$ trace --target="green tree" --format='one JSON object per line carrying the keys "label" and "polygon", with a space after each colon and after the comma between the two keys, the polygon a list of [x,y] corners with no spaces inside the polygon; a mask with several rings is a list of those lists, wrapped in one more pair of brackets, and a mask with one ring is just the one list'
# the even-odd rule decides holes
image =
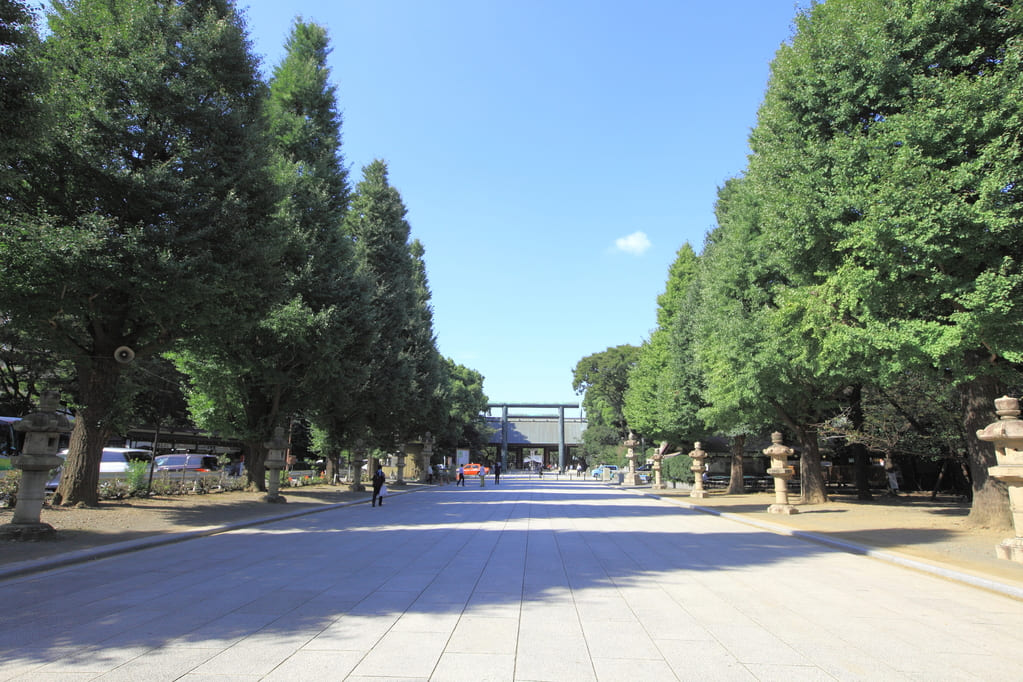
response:
{"label": "green tree", "polygon": [[444,420],[440,421],[436,434],[436,449],[441,452],[447,452],[453,455],[457,448],[466,447],[475,452],[484,451],[492,431],[486,424],[484,416],[489,400],[483,390],[483,376],[477,371],[456,363],[451,358],[443,358],[445,373],[445,380],[440,397],[441,403],[447,406],[447,413]]}
{"label": "green tree", "polygon": [[621,466],[626,461],[623,437],[618,429],[609,424],[588,420],[587,426],[582,435],[582,442],[579,448],[579,455],[590,467],[601,464],[615,464]]}
{"label": "green tree", "polygon": [[778,235],[766,231],[758,185],[749,177],[732,180],[721,189],[716,209],[719,227],[709,235],[700,263],[701,296],[696,331],[698,361],[703,377],[705,407],[700,412],[712,430],[734,436],[758,432],[780,420],[796,437],[802,447],[800,470],[804,503],[818,503],[826,500],[815,425],[833,412],[842,382],[836,368],[823,367],[815,361],[814,350],[796,330],[785,298],[792,287],[797,285],[802,273],[793,270],[789,256],[774,243]]}
{"label": "green tree", "polygon": [[655,440],[664,440],[678,444],[685,438],[695,436],[697,403],[691,390],[692,365],[689,352],[692,340],[688,333],[687,299],[691,296],[690,288],[697,269],[697,257],[691,246],[687,242],[679,250],[669,270],[665,291],[658,298],[657,327],[651,334],[650,339],[641,346],[636,364],[629,374],[623,412],[629,425],[638,433]]}
{"label": "green tree", "polygon": [[1019,379],[1023,342],[1018,332],[1023,315],[1023,281],[1018,178],[1023,152],[1017,133],[1023,116],[1019,17],[1003,4],[985,0],[946,0],[935,3],[830,0],[801,14],[793,43],[778,53],[766,109],[755,134],[754,149],[774,157],[757,180],[770,197],[771,221],[801,253],[797,261],[814,272],[813,286],[803,286],[789,301],[804,316],[795,323],[819,345],[821,364],[859,368],[883,388],[908,369],[949,371],[959,391],[974,494],[971,520],[983,524],[1008,524],[1005,490],[987,475],[993,450],[974,436],[992,417],[993,399]]}
{"label": "green tree", "polygon": [[112,431],[122,365],[114,358],[117,348],[128,347],[141,357],[163,350],[175,340],[209,327],[227,328],[257,313],[276,277],[279,248],[268,219],[272,206],[262,122],[263,88],[239,18],[230,3],[123,0],[82,0],[53,3],[47,36],[36,53],[49,83],[40,100],[48,115],[48,142],[44,159],[31,159],[19,196],[38,210],[33,220],[4,226],[0,241],[4,265],[0,304],[12,323],[58,357],[75,363],[80,405],[57,498],[65,504],[96,504],[100,453]]}
{"label": "green tree", "polygon": [[[0,0],[0,127],[6,134],[0,135],[0,225],[4,235],[14,234],[14,225],[22,221],[32,222],[31,203],[23,188],[28,181],[27,161],[45,146],[45,121],[39,95],[44,88],[43,72],[37,58],[38,38],[34,18],[25,2],[17,0]],[[52,372],[53,362],[25,333],[10,322],[6,309],[0,304],[0,413],[7,415],[22,415],[36,407],[48,371]],[[11,260],[5,249],[4,241],[0,239],[0,274],[5,282],[17,277],[17,272],[6,267]]]}
{"label": "green tree", "polygon": [[274,68],[267,110],[274,161],[274,179],[280,195],[276,217],[281,233],[287,235],[289,248],[283,259],[288,271],[278,290],[279,300],[263,317],[235,328],[232,334],[202,339],[178,358],[191,377],[191,399],[196,420],[205,427],[234,435],[244,443],[248,484],[251,489],[265,490],[265,446],[274,428],[300,414],[313,414],[328,404],[338,419],[348,419],[355,407],[338,402],[361,385],[371,337],[366,332],[368,316],[365,284],[358,275],[352,241],[342,228],[350,193],[341,155],[341,122],[326,62],[329,51],[328,33],[320,26],[296,21],[287,41],[285,58]]}
{"label": "green tree", "polygon": [[425,248],[419,240],[413,240],[408,247],[413,266],[414,290],[415,294],[408,328],[405,334],[406,342],[405,353],[413,367],[413,382],[404,396],[406,405],[401,419],[396,426],[402,440],[419,437],[428,430],[446,421],[450,416],[452,407],[445,394],[450,379],[445,362],[437,348],[433,325],[432,295],[429,287],[425,261]]}
{"label": "green tree", "polygon": [[0,206],[7,211],[28,208],[19,202],[26,157],[35,152],[40,141],[43,118],[37,95],[43,88],[43,74],[38,62],[32,58],[39,42],[34,20],[26,2],[19,0],[0,0],[0,129],[6,131],[0,138]]}
{"label": "green tree", "polygon": [[617,458],[622,441],[628,436],[629,428],[624,412],[626,392],[628,388],[629,375],[639,359],[640,347],[625,344],[608,348],[607,350],[584,357],[575,366],[573,376],[573,389],[579,394],[583,394],[582,406],[587,416],[588,423],[583,435],[582,456],[592,465],[598,458],[607,461]]}
{"label": "green tree", "polygon": [[361,436],[368,444],[389,452],[395,451],[402,442],[424,426],[429,414],[438,414],[429,402],[440,383],[439,360],[434,341],[428,289],[421,259],[421,245],[409,244],[410,227],[405,218],[407,212],[398,191],[389,184],[386,164],[378,160],[365,167],[345,223],[347,232],[354,238],[360,271],[370,283],[371,330],[375,335],[372,355],[368,362],[368,378],[357,393],[360,409]]}

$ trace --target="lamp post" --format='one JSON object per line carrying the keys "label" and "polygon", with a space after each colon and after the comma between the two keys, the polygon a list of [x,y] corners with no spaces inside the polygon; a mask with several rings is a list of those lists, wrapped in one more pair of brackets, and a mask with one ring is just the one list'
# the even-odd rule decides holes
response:
{"label": "lamp post", "polygon": [[267,448],[267,456],[264,467],[268,470],[268,492],[262,499],[266,502],[273,503],[286,503],[287,499],[279,494],[280,472],[285,466],[285,454],[288,444],[284,436],[284,428],[279,426],[274,429],[273,437],[263,445]]}
{"label": "lamp post", "polygon": [[690,496],[694,498],[705,498],[708,494],[703,485],[703,474],[705,470],[704,460],[708,457],[708,453],[702,450],[702,446],[701,442],[694,442],[694,450],[689,454],[693,462],[690,468],[694,475],[694,483],[691,491]]}
{"label": "lamp post", "polygon": [[60,465],[62,460],[57,454],[60,434],[71,431],[69,420],[59,412],[59,393],[46,391],[41,397],[38,411],[25,416],[14,428],[25,433],[25,441],[21,454],[16,457],[12,465],[22,471],[14,514],[10,523],[0,526],[0,538],[26,540],[54,539],[56,532],[53,527],[41,521],[41,511],[45,496],[45,485],[49,477],[49,472]]}
{"label": "lamp post", "polygon": [[782,444],[782,435],[779,431],[771,434],[772,445],[764,449],[763,453],[771,458],[772,466],[766,472],[774,478],[775,492],[775,503],[768,507],[768,512],[778,514],[793,514],[798,513],[798,509],[789,503],[788,496],[788,486],[787,481],[792,478],[794,474],[793,467],[788,465],[788,457],[794,454],[794,450]]}
{"label": "lamp post", "polygon": [[976,432],[978,439],[994,443],[997,465],[987,469],[990,476],[1001,481],[1007,486],[1015,537],[1007,539],[996,546],[996,557],[1023,564],[1023,422],[1019,418],[1020,412],[1019,399],[1004,396],[994,401],[999,420]]}

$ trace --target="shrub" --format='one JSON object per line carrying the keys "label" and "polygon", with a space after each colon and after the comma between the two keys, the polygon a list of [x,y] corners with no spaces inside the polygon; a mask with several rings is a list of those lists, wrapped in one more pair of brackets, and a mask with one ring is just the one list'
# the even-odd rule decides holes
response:
{"label": "shrub", "polygon": [[100,481],[98,489],[99,499],[123,499],[132,495],[126,480],[118,479]]}
{"label": "shrub", "polygon": [[21,477],[21,470],[10,470],[2,477],[0,477],[0,507],[7,508],[12,508],[16,505],[17,495]]}
{"label": "shrub", "polygon": [[688,483],[692,484],[694,481],[694,475],[691,469],[693,460],[687,455],[678,455],[662,460],[662,477],[674,483]]}
{"label": "shrub", "polygon": [[126,484],[130,495],[137,496],[142,496],[146,495],[149,473],[150,463],[145,461],[131,461],[128,465]]}

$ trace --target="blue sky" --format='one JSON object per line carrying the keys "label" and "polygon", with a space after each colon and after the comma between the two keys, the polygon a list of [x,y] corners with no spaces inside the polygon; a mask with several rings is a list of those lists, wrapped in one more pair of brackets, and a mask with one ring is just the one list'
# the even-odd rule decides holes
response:
{"label": "blue sky", "polygon": [[296,15],[327,27],[333,47],[330,64],[343,118],[343,153],[355,184],[366,164],[382,158],[407,207],[413,237],[424,243],[440,353],[485,375],[484,390],[493,402],[579,402],[572,388],[572,370],[581,358],[619,344],[642,344],[656,324],[656,303],[678,249],[687,241],[699,252],[711,227],[717,188],[745,168],[748,135],[763,97],[774,53],[790,36],[797,5],[790,0],[735,0],[718,4],[685,0],[500,0],[332,0],[241,0],[253,45],[267,73],[281,60],[285,40]]}

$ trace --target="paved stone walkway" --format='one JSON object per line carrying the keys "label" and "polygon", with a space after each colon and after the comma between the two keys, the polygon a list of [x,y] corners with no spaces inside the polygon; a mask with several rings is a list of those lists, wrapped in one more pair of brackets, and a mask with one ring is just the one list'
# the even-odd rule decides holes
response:
{"label": "paved stone walkway", "polygon": [[1023,601],[680,507],[672,503],[592,483],[504,478],[499,486],[442,487],[389,497],[381,509],[361,504],[7,580],[0,583],[0,680],[624,680],[1020,680],[1019,652],[1023,650]]}

